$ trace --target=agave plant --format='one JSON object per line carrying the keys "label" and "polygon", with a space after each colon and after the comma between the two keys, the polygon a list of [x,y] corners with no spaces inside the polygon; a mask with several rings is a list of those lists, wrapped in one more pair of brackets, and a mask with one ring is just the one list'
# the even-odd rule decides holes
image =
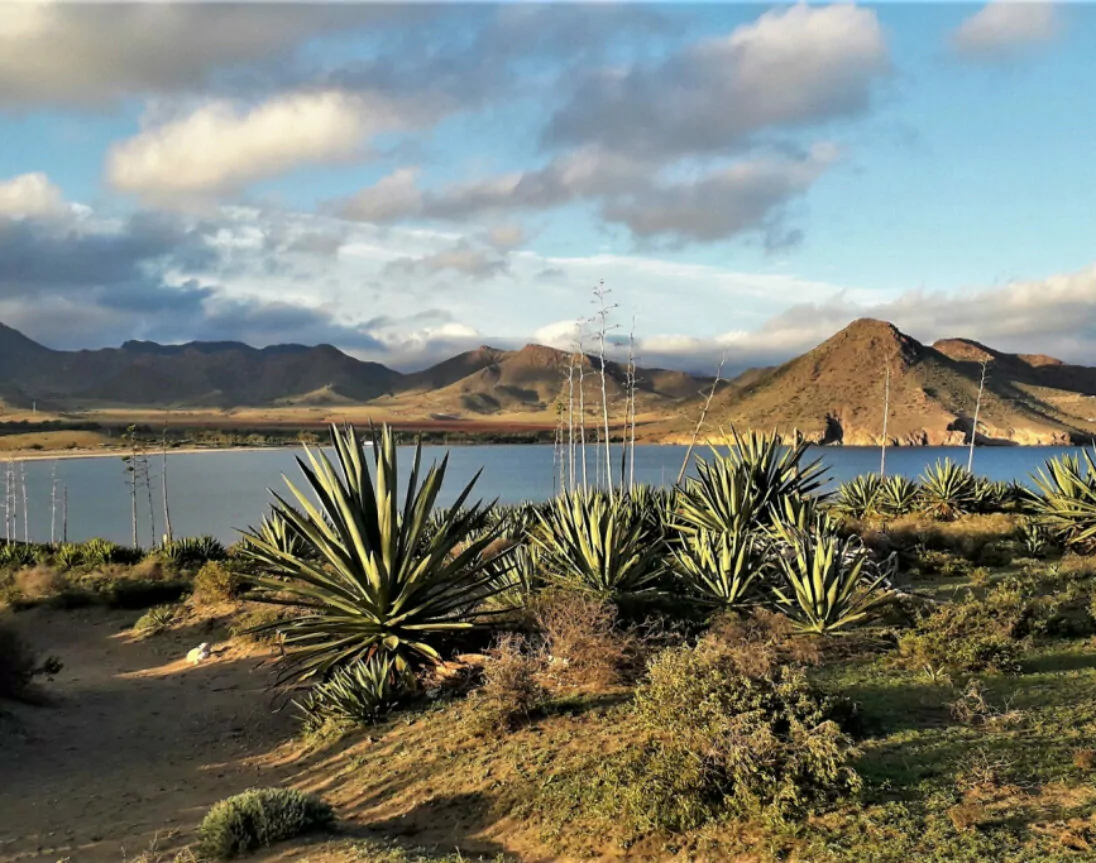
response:
{"label": "agave plant", "polygon": [[737,467],[730,458],[716,453],[711,463],[701,457],[696,460],[696,477],[688,480],[680,492],[676,509],[676,527],[686,535],[706,531],[741,533],[765,518],[765,501],[751,483],[749,475]]}
{"label": "agave plant", "polygon": [[121,546],[111,541],[100,538],[93,538],[82,544],[82,555],[85,565],[95,569],[111,564],[133,564],[138,562],[143,558],[143,553],[140,549]]}
{"label": "agave plant", "polygon": [[891,517],[898,517],[910,514],[915,509],[920,491],[917,483],[903,476],[893,474],[882,482],[877,500],[877,505],[880,512]]}
{"label": "agave plant", "polygon": [[674,552],[674,571],[691,593],[708,602],[726,607],[738,607],[752,599],[757,582],[768,569],[767,555],[763,544],[756,535],[744,532],[735,534],[703,530],[684,539],[683,548]]}
{"label": "agave plant", "polygon": [[1047,460],[1044,467],[1032,476],[1040,495],[1031,503],[1035,520],[1067,545],[1087,549],[1096,545],[1096,464],[1089,452],[1084,450],[1078,455],[1063,455]]}
{"label": "agave plant", "polygon": [[1050,531],[1043,525],[1033,520],[1024,521],[1019,533],[1020,540],[1027,555],[1034,558],[1044,558],[1054,551],[1054,541]]}
{"label": "agave plant", "polygon": [[396,444],[387,426],[373,440],[374,476],[370,472],[361,442],[353,428],[331,428],[331,437],[338,468],[325,453],[306,450],[306,459],[296,460],[314,499],[286,480],[299,509],[277,494],[274,509],[300,538],[308,553],[297,554],[266,541],[258,530],[247,533],[243,554],[252,559],[263,573],[250,579],[258,590],[252,597],[272,604],[300,606],[307,613],[276,625],[284,633],[290,669],[300,677],[325,676],[329,670],[380,654],[390,655],[399,670],[418,662],[438,662],[441,639],[482,622],[478,604],[499,588],[493,585],[492,556],[485,553],[499,533],[491,528],[469,539],[491,505],[478,502],[465,508],[479,474],[467,485],[431,532],[428,526],[446,475],[448,456],[420,477],[421,443],[417,446],[401,506]]}
{"label": "agave plant", "polygon": [[696,477],[689,480],[679,492],[676,509],[679,529],[686,533],[694,533],[702,529],[737,533],[752,524],[763,525],[771,523],[784,508],[786,500],[811,496],[821,498],[818,492],[826,480],[819,460],[803,464],[808,444],[803,440],[787,446],[778,434],[761,435],[753,431],[742,437],[732,428],[732,444],[724,454],[713,448],[713,460],[697,459]]}
{"label": "agave plant", "polygon": [[74,543],[63,543],[58,546],[54,555],[54,563],[60,570],[65,571],[78,567],[83,561],[83,551],[81,547]]}
{"label": "agave plant", "polygon": [[493,574],[489,583],[490,600],[493,604],[504,608],[523,608],[540,584],[540,553],[537,546],[530,543],[514,543],[508,554],[492,557],[487,570]]}
{"label": "agave plant", "polygon": [[399,699],[411,687],[408,675],[399,669],[393,657],[376,654],[368,658],[336,669],[328,679],[315,685],[303,702],[294,702],[306,731],[314,730],[330,720],[351,722],[364,725],[372,724],[384,718],[396,705]]}
{"label": "agave plant", "polygon": [[227,555],[225,547],[217,538],[207,535],[198,537],[190,537],[164,542],[158,552],[159,556],[165,561],[179,568],[188,568],[199,567],[210,561],[224,560]]}
{"label": "agave plant", "polygon": [[644,522],[625,501],[610,502],[605,494],[578,492],[554,500],[545,513],[538,514],[539,524],[530,537],[541,553],[543,569],[548,577],[573,588],[590,591],[603,596],[617,596],[650,590],[664,571],[661,547],[648,541]]}
{"label": "agave plant", "polygon": [[948,520],[972,511],[975,505],[975,497],[976,483],[973,474],[964,467],[956,464],[949,459],[944,459],[927,468],[921,478],[921,488],[919,500],[920,508],[927,514],[941,520]]}
{"label": "agave plant", "polygon": [[890,595],[887,585],[888,572],[877,572],[866,549],[854,538],[843,539],[832,533],[790,531],[785,533],[786,547],[778,557],[779,581],[773,590],[778,606],[802,631],[820,634],[839,633],[868,620],[872,614]]}
{"label": "agave plant", "polygon": [[32,565],[35,561],[34,549],[30,546],[22,543],[9,541],[0,547],[0,567],[13,569],[17,569]]}
{"label": "agave plant", "polygon": [[305,552],[306,548],[299,535],[290,527],[288,523],[275,509],[263,517],[257,529],[257,533],[268,544],[289,555],[299,556]]}
{"label": "agave plant", "polygon": [[880,510],[880,496],[884,483],[882,478],[878,475],[869,473],[858,476],[840,486],[835,508],[838,512],[856,519],[860,519],[877,514]]}
{"label": "agave plant", "polygon": [[98,568],[112,563],[118,546],[113,542],[99,538],[93,538],[85,542],[82,547],[82,556],[85,562],[89,567]]}
{"label": "agave plant", "polygon": [[1001,481],[994,481],[984,477],[976,477],[974,483],[974,510],[983,513],[1001,512],[1010,501],[1012,493],[1009,483]]}

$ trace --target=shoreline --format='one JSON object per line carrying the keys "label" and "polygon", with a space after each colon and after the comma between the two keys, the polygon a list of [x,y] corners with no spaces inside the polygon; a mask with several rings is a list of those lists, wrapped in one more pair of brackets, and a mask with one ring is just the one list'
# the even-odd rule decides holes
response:
{"label": "shoreline", "polygon": [[[53,451],[41,450],[13,450],[0,456],[0,461],[49,461],[115,457],[120,458],[128,457],[131,451],[121,448],[99,448],[85,449],[65,449]],[[237,446],[216,447],[210,446],[192,446],[168,448],[167,454],[224,453],[280,450],[301,448],[301,444],[293,445]],[[157,448],[145,450],[145,454],[150,458],[160,457],[163,451]]]}
{"label": "shoreline", "polygon": [[[131,452],[123,448],[80,448],[53,450],[13,450],[0,453],[0,461],[52,461],[127,457]],[[246,446],[198,446],[194,445],[168,448],[167,455],[256,452],[291,450],[299,451],[307,445],[298,443]],[[423,442],[424,448],[437,447],[548,446],[553,444],[537,441],[498,443],[478,443],[471,440],[446,444]],[[1086,448],[1085,444],[1038,444],[1016,444],[1003,448],[1031,450],[1036,449],[1063,450]],[[902,450],[939,449],[966,450],[968,446],[957,444],[925,444],[896,446],[892,444],[887,449]],[[844,445],[810,444],[813,450],[880,450],[879,445]],[[676,442],[637,442],[637,446],[678,447],[684,449],[688,444]],[[151,459],[160,458],[163,451],[159,448],[150,448],[144,452]],[[721,442],[714,444],[699,442],[695,445],[698,450],[710,446],[722,446]],[[991,444],[976,447],[976,449],[999,449],[1004,447]],[[321,443],[309,445],[321,449],[328,445]],[[400,444],[401,448],[412,444]],[[619,442],[614,442],[614,447],[619,446]]]}

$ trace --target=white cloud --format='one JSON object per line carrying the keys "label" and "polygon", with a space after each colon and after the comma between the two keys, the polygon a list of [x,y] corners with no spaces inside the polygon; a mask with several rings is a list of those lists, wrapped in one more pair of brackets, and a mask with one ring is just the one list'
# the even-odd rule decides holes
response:
{"label": "white cloud", "polygon": [[571,99],[553,119],[546,134],[553,143],[597,144],[614,151],[664,156],[721,151],[746,144],[752,136],[766,129],[804,126],[861,113],[869,106],[874,83],[890,70],[889,53],[881,27],[874,11],[843,3],[819,8],[800,4],[785,10],[765,12],[756,22],[741,26],[727,36],[700,42],[656,66],[639,65],[606,70],[580,83]]}
{"label": "white cloud", "polygon": [[805,193],[837,157],[836,149],[828,145],[818,145],[806,158],[798,160],[761,158],[739,162],[727,168],[703,175],[694,180],[674,183],[654,183],[648,188],[639,187],[633,194],[606,202],[602,213],[608,221],[624,223],[639,238],[663,237],[683,241],[712,241],[769,226],[772,245],[779,245],[784,234],[777,224],[782,207],[790,200]]}
{"label": "white cloud", "polygon": [[952,45],[960,53],[973,58],[984,58],[1010,54],[1017,50],[1046,43],[1057,35],[1059,24],[1055,6],[1048,2],[1015,2],[1011,0],[993,0],[963,22],[952,34]]}
{"label": "white cloud", "polygon": [[18,2],[0,3],[0,106],[18,107],[46,103],[99,107],[131,94],[195,92],[205,86],[216,72],[242,64],[274,60],[320,33],[391,19],[401,14],[397,6],[341,4],[264,4]]}
{"label": "white cloud", "polygon": [[[344,218],[377,223],[426,218],[462,223],[471,218],[493,217],[514,212],[547,210],[583,200],[595,203],[606,221],[625,225],[636,238],[678,241],[713,241],[753,231],[763,231],[769,240],[786,234],[779,225],[785,204],[808,191],[815,181],[839,156],[836,147],[821,142],[800,158],[761,156],[742,159],[688,179],[672,178],[656,164],[593,147],[580,149],[551,160],[544,168],[503,174],[427,192],[417,188],[414,169],[401,169],[351,197],[325,205],[327,210]],[[504,243],[488,240],[501,248],[521,240],[511,227]]]}
{"label": "white cloud", "polygon": [[61,190],[49,180],[45,173],[35,172],[17,176],[5,181],[0,181],[0,217],[29,218],[55,216],[67,211]]}
{"label": "white cloud", "polygon": [[107,157],[107,177],[114,189],[157,201],[236,191],[255,181],[274,176],[303,165],[338,163],[360,155],[366,139],[377,132],[401,127],[407,118],[387,100],[332,91],[282,94],[245,112],[226,101],[213,101],[178,119],[145,129],[132,138],[113,145]]}

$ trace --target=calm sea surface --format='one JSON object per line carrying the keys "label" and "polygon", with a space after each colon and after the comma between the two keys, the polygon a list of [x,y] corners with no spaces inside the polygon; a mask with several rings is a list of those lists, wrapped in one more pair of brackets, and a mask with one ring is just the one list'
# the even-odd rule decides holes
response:
{"label": "calm sea surface", "polygon": [[[299,476],[293,449],[169,454],[168,467],[171,514],[175,536],[211,534],[228,543],[238,539],[238,529],[257,523],[270,503],[269,489],[284,490],[283,473],[294,479]],[[122,460],[116,457],[25,461],[30,538],[43,542],[51,539],[51,489],[54,477],[68,489],[68,539],[75,542],[99,535],[122,543],[130,540],[130,498]],[[450,465],[441,503],[449,503],[482,466],[483,470],[475,496],[510,502],[551,497],[558,479],[551,446],[528,445],[424,447],[424,463],[450,454]],[[1071,449],[1051,447],[987,447],[975,450],[975,471],[995,479],[1024,481],[1048,458]],[[637,446],[636,479],[655,484],[673,484],[686,449],[674,446]],[[879,449],[866,447],[820,448],[813,451],[827,465],[834,483],[879,468]],[[966,448],[912,447],[888,449],[887,472],[914,477],[938,459],[948,457],[965,464]],[[157,537],[163,532],[160,457],[150,458]],[[143,491],[140,500],[140,543],[149,545],[148,504]],[[588,450],[588,473],[592,483],[596,468],[592,445]],[[58,502],[53,536],[61,538],[61,506]],[[614,448],[614,467],[619,470],[620,448]],[[16,527],[16,537],[23,538],[23,523]],[[0,472],[0,499],[3,495],[3,476]],[[21,488],[18,509],[22,511]]]}

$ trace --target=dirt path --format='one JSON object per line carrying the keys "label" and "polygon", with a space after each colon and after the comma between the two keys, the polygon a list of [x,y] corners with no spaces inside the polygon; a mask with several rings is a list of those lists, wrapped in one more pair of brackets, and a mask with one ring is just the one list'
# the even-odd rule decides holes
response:
{"label": "dirt path", "polygon": [[294,725],[288,710],[277,714],[266,688],[270,672],[261,666],[262,654],[237,648],[222,648],[208,662],[194,668],[185,662],[186,651],[211,637],[199,630],[175,632],[135,642],[127,631],[139,614],[132,612],[38,610],[13,616],[14,627],[43,654],[57,654],[65,666],[54,682],[43,685],[52,702],[46,706],[5,705],[6,716],[0,722],[0,861],[110,861],[116,863],[140,855],[158,835],[171,846],[173,830],[184,841],[212,802],[251,786],[280,784],[290,776],[291,766],[260,766],[260,758],[291,736]]}

